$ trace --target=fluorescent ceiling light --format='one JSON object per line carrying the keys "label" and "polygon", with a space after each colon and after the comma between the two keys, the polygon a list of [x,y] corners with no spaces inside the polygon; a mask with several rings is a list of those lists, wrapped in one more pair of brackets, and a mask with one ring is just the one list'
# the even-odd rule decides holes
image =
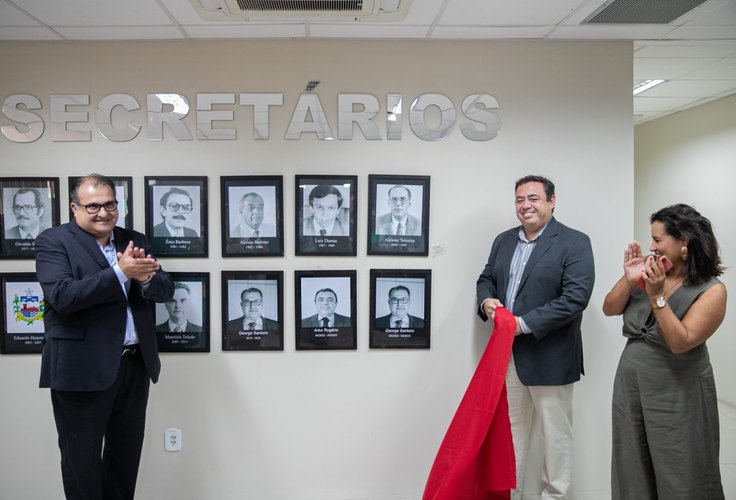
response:
{"label": "fluorescent ceiling light", "polygon": [[667,80],[645,80],[633,86],[633,95],[636,95],[640,93],[650,89],[660,84],[665,82]]}

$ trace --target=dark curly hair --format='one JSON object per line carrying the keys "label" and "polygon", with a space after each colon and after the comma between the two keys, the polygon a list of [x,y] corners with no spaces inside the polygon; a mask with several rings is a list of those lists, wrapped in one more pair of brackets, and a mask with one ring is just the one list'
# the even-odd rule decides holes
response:
{"label": "dark curly hair", "polygon": [[666,233],[675,238],[687,240],[687,258],[684,263],[683,271],[686,283],[691,284],[701,283],[713,277],[720,276],[724,271],[719,254],[719,246],[712,229],[711,222],[691,206],[684,204],[676,204],[659,210],[650,216],[650,223],[659,222],[663,224]]}

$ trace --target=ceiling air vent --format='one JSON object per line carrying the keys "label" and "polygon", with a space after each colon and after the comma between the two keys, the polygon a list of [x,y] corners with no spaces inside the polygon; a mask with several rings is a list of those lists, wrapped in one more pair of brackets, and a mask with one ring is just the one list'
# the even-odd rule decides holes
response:
{"label": "ceiling air vent", "polygon": [[204,20],[215,21],[233,21],[254,20],[262,21],[271,19],[280,20],[304,20],[319,19],[359,21],[399,21],[405,18],[412,0],[189,0],[197,12]]}
{"label": "ceiling air vent", "polygon": [[707,1],[705,0],[612,0],[604,4],[585,20],[581,24],[668,24]]}

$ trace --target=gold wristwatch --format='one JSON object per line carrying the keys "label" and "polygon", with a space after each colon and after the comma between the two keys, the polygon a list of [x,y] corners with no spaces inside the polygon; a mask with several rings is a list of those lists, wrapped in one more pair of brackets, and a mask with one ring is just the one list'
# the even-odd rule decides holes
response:
{"label": "gold wristwatch", "polygon": [[656,297],[654,302],[653,307],[657,309],[661,309],[665,307],[667,303],[667,299],[666,296],[662,295],[657,297]]}

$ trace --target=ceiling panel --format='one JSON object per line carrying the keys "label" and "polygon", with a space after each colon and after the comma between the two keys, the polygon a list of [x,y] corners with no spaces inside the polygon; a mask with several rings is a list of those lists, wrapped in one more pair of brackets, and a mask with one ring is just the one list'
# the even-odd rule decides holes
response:
{"label": "ceiling panel", "polygon": [[634,78],[638,80],[655,79],[660,79],[671,80],[718,61],[719,60],[714,58],[634,58]]}
{"label": "ceiling panel", "polygon": [[184,34],[177,28],[172,26],[154,27],[156,26],[111,26],[109,27],[61,27],[57,28],[58,32],[66,38],[73,40],[116,40],[145,39],[159,40],[172,39],[181,39],[185,38]]}
{"label": "ceiling panel", "polygon": [[687,42],[671,42],[671,44],[653,45],[646,45],[635,51],[637,58],[701,58],[728,57],[736,54],[736,42],[710,45],[682,45]]}
{"label": "ceiling panel", "polygon": [[0,27],[0,40],[17,41],[27,41],[38,40],[42,41],[55,40],[62,40],[63,38],[46,28],[24,27],[17,28],[13,27]]}
{"label": "ceiling panel", "polygon": [[445,39],[535,39],[545,38],[551,30],[551,27],[464,27],[456,26],[452,27],[438,26],[432,31],[432,38]]}
{"label": "ceiling panel", "polygon": [[701,98],[721,94],[727,92],[736,92],[736,79],[730,80],[706,80],[708,81],[678,79],[660,84],[642,93],[642,97],[694,97]]}
{"label": "ceiling panel", "polygon": [[731,57],[731,58],[720,60],[708,65],[700,67],[686,74],[685,77],[689,79],[731,79],[736,78],[736,57]]}
{"label": "ceiling panel", "polygon": [[56,26],[115,26],[138,25],[156,25],[171,24],[171,20],[155,1],[147,0],[56,0],[52,2],[45,0],[12,0],[17,6],[45,24]]}
{"label": "ceiling panel", "polygon": [[440,20],[441,25],[457,25],[520,26],[553,25],[559,23],[574,12],[581,5],[587,0],[512,0],[453,0],[447,2],[447,6]]}
{"label": "ceiling panel", "polygon": [[304,24],[259,24],[255,25],[236,25],[214,26],[184,26],[182,27],[189,36],[193,38],[212,39],[264,38],[302,38],[306,36]]}
{"label": "ceiling panel", "polygon": [[39,23],[31,17],[9,4],[0,1],[0,26],[39,26]]}
{"label": "ceiling panel", "polygon": [[658,39],[668,33],[672,28],[667,25],[585,25],[576,27],[568,26],[559,26],[550,36],[550,38],[569,39],[624,39],[628,40],[645,39]]}
{"label": "ceiling panel", "polygon": [[680,98],[658,97],[634,97],[634,104],[635,112],[660,112],[675,108],[675,109],[701,100],[698,98],[690,98],[684,97]]}
{"label": "ceiling panel", "polygon": [[422,26],[403,26],[367,23],[355,24],[319,23],[315,22],[310,24],[310,34],[315,37],[338,38],[372,38],[395,39],[410,39],[425,38],[428,31],[428,27]]}

